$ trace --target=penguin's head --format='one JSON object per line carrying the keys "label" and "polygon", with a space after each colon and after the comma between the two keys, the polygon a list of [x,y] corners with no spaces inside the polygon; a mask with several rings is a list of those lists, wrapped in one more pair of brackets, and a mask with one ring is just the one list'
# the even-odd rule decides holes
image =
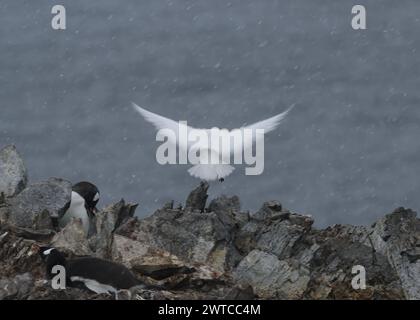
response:
{"label": "penguin's head", "polygon": [[41,258],[46,265],[46,269],[47,277],[51,278],[52,274],[52,268],[57,265],[60,265],[64,267],[66,266],[66,260],[63,254],[53,247],[44,246],[39,248],[39,254]]}
{"label": "penguin's head", "polygon": [[98,211],[96,207],[98,202],[99,202],[100,197],[100,193],[97,187],[93,184],[89,182],[80,182],[74,185],[73,188],[73,192],[75,192],[79,194],[85,201],[86,208],[92,213],[94,214]]}
{"label": "penguin's head", "polygon": [[41,247],[38,247],[38,252],[43,261],[44,260],[51,254],[51,252],[56,248],[45,246]]}
{"label": "penguin's head", "polygon": [[56,249],[57,248],[46,246],[41,246],[43,247],[39,247],[39,251],[38,252],[42,260],[45,261],[53,257],[58,257],[63,255]]}

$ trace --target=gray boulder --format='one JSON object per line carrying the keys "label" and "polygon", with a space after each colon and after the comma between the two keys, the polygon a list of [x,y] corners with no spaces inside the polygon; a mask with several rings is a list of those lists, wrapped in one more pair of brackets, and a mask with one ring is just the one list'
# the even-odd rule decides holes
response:
{"label": "gray boulder", "polygon": [[22,159],[17,151],[15,146],[11,145],[0,150],[0,195],[2,194],[6,197],[14,197],[26,187],[28,181],[26,168]]}
{"label": "gray boulder", "polygon": [[43,182],[35,183],[30,185],[15,197],[7,201],[9,214],[9,222],[14,225],[20,227],[36,229],[52,229],[53,227],[51,218],[58,218],[62,216],[68,208],[71,198],[72,184],[66,180],[55,178],[51,178]]}

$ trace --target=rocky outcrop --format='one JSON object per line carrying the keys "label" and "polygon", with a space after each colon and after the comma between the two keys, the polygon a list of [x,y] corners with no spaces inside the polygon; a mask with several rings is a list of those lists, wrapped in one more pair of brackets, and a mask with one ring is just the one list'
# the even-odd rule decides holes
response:
{"label": "rocky outcrop", "polygon": [[208,196],[207,191],[210,185],[206,182],[201,182],[199,186],[191,192],[186,201],[185,209],[188,211],[196,211],[203,212],[205,208],[206,203]]}
{"label": "rocky outcrop", "polygon": [[8,222],[18,227],[31,228],[36,230],[41,229],[53,229],[53,220],[50,218],[59,218],[64,214],[70,203],[72,187],[71,183],[65,180],[56,178],[52,178],[46,181],[31,184],[15,197],[9,199],[5,202],[8,208],[9,215]]}
{"label": "rocky outcrop", "polygon": [[[68,194],[68,182],[54,179],[31,185],[16,195],[6,197],[0,206],[0,299],[235,299],[420,299],[420,221],[412,210],[400,208],[385,216],[371,226],[336,225],[320,230],[313,228],[313,217],[290,212],[277,201],[264,202],[260,210],[252,214],[242,211],[238,197],[221,196],[208,202],[208,183],[202,182],[188,197],[184,208],[169,203],[145,219],[135,217],[136,206],[122,201],[106,207],[96,214],[93,234],[86,235],[79,220],[74,220],[62,230],[56,230],[51,222],[65,208]],[[124,264],[140,279],[154,289],[136,287],[119,292],[116,296],[98,295],[77,289],[53,290],[44,277],[44,268],[37,254],[37,248],[43,245],[55,245],[68,256],[92,255]]]}
{"label": "rocky outcrop", "polygon": [[[175,255],[184,260],[208,265],[220,272],[231,270],[239,261],[242,258],[234,244],[235,235],[249,215],[240,212],[238,207],[233,207],[229,205],[223,211],[221,207],[214,211],[205,211],[197,210],[164,208],[156,212],[151,216],[147,218],[133,222],[129,230],[119,230],[118,233],[144,244],[163,249]],[[215,208],[219,203],[219,199],[215,199],[212,203]],[[220,201],[228,203],[230,200],[224,196]]]}
{"label": "rocky outcrop", "polygon": [[22,159],[17,151],[15,146],[11,145],[0,150],[0,194],[3,197],[11,197],[15,196],[25,188],[28,180],[26,168]]}
{"label": "rocky outcrop", "polygon": [[90,245],[93,249],[97,257],[106,259],[111,257],[112,253],[113,237],[115,230],[124,225],[129,219],[133,219],[137,205],[128,203],[127,205],[123,199],[121,201],[113,205],[106,207],[95,215],[95,223],[93,235],[91,235],[90,241]]}
{"label": "rocky outcrop", "polygon": [[409,209],[398,208],[391,214],[387,215],[375,223],[370,233],[371,244],[373,249],[387,258],[392,268],[396,272],[404,290],[405,297],[408,299],[420,299],[420,220],[417,218],[416,213]]}

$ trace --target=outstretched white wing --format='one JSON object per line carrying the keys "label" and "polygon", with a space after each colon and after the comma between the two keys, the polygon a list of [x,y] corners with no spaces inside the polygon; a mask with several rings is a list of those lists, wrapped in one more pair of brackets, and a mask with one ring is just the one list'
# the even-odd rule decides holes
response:
{"label": "outstretched white wing", "polygon": [[285,111],[277,115],[272,117],[265,120],[260,121],[251,125],[249,125],[243,128],[245,128],[254,130],[257,129],[264,129],[264,133],[267,133],[272,131],[276,129],[279,125],[285,118],[289,112],[293,109],[294,105],[290,107]]}
{"label": "outstretched white wing", "polygon": [[[255,133],[257,129],[263,129],[265,134],[272,131],[276,129],[285,118],[293,108],[294,104],[285,111],[275,116],[269,118],[241,128],[236,130],[241,130],[243,135],[243,144],[242,148],[238,148],[238,150],[245,150],[252,147],[254,142],[255,142],[257,137]],[[253,135],[244,134],[244,129],[252,130]]]}
{"label": "outstretched white wing", "polygon": [[153,124],[157,130],[164,129],[170,129],[175,131],[178,132],[179,126],[179,122],[170,119],[151,112],[146,110],[146,109],[140,107],[134,103],[132,103],[134,109],[142,115],[145,119],[147,121]]}
{"label": "outstretched white wing", "polygon": [[145,109],[140,107],[134,103],[132,103],[134,109],[142,115],[144,119],[154,125],[157,130],[168,129],[174,132],[176,139],[174,140],[169,140],[170,143],[177,145],[184,150],[188,150],[188,141],[180,141],[179,136],[179,131],[184,131],[188,133],[189,130],[197,130],[193,128],[181,123],[159,115],[151,112]]}

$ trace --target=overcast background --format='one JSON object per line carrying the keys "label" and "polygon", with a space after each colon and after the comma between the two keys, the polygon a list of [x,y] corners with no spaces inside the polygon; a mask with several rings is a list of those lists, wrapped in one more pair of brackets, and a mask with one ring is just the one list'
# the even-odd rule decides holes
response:
{"label": "overcast background", "polygon": [[[232,128],[269,117],[296,103],[296,107],[278,130],[266,137],[265,170],[261,176],[244,176],[244,167],[239,167],[224,182],[211,184],[211,197],[222,193],[240,195],[244,209],[254,211],[266,200],[277,199],[290,210],[313,215],[318,226],[336,223],[367,224],[400,205],[420,209],[420,124],[420,4],[419,0],[381,1],[296,0],[292,1],[219,0],[65,1],[1,0],[0,5],[0,147],[14,142],[23,155],[32,181],[58,176],[74,181],[89,180],[97,184],[102,193],[101,206],[122,198],[140,203],[139,215],[148,215],[169,200],[183,202],[189,191],[200,182],[187,174],[188,166],[159,166],[155,159],[155,130],[130,108],[131,101],[163,115],[200,127],[218,126]],[[368,30],[355,32],[351,27],[351,7],[356,4],[366,4]],[[67,31],[55,31],[50,27],[52,4],[64,4],[67,10]]]}

